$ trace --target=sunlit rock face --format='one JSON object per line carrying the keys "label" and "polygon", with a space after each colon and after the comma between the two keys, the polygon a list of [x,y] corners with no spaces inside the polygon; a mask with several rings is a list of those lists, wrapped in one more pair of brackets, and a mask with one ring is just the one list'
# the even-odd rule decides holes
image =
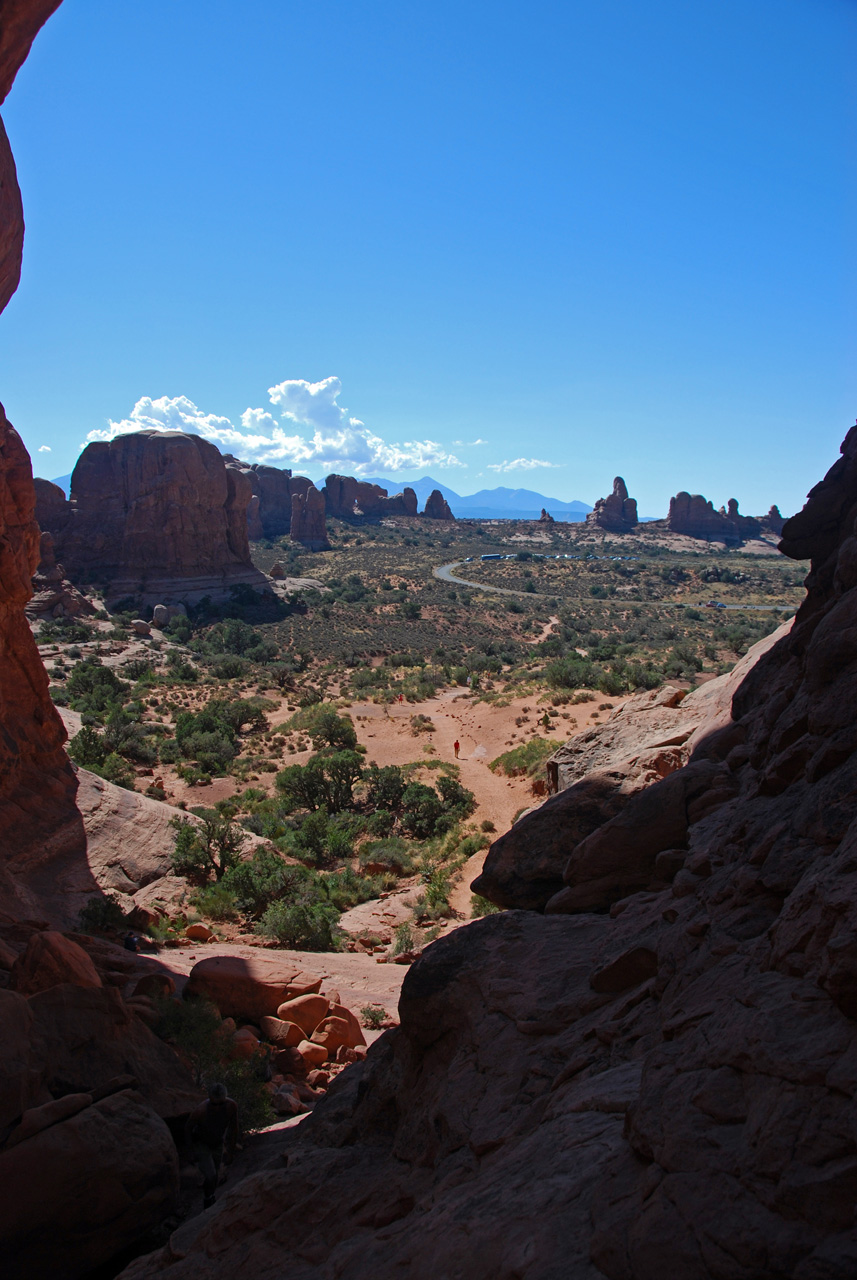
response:
{"label": "sunlit rock face", "polygon": [[613,484],[613,489],[610,495],[597,501],[593,510],[585,516],[587,523],[612,532],[628,532],[638,525],[637,505],[636,500],[629,497],[627,487],[622,477],[615,477]]}

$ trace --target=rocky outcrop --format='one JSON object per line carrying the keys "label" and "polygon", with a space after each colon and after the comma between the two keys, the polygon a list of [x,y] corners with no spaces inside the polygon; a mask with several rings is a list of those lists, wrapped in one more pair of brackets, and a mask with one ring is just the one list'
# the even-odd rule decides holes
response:
{"label": "rocky outcrop", "polygon": [[246,584],[263,591],[270,585],[250,560],[246,514],[252,491],[250,480],[240,468],[227,466],[216,447],[199,437],[183,433],[146,430],[91,444],[83,451],[72,474],[68,521],[55,538],[57,556],[74,582],[96,582],[107,585],[109,600],[132,597],[144,603],[196,601],[204,597],[227,598],[232,587]]}
{"label": "rocky outcrop", "polygon": [[351,520],[363,517],[372,518],[399,516],[417,516],[418,503],[415,491],[407,486],[401,494],[388,496],[387,490],[377,485],[354,478],[332,474],[327,477],[323,491],[327,514],[342,519]]}
{"label": "rocky outcrop", "polygon": [[43,532],[40,539],[40,561],[32,580],[33,595],[25,610],[28,617],[35,620],[48,617],[92,615],[96,611],[95,605],[82,594],[64,575],[64,568],[56,562],[53,540],[51,533]]}
{"label": "rocky outcrop", "polygon": [[[452,522],[455,518],[448,503],[439,490],[435,489],[430,494],[426,502],[423,515],[428,518]],[[405,492],[413,492],[409,490]]]}
{"label": "rocky outcrop", "polygon": [[296,493],[292,496],[292,506],[290,539],[311,550],[324,550],[329,548],[326,524],[325,500],[322,492],[311,486],[304,494]]}
{"label": "rocky outcrop", "polygon": [[288,1166],[241,1184],[211,1216],[180,1229],[164,1252],[134,1264],[125,1277],[213,1280],[249,1263],[255,1270],[354,1280],[372,1271],[422,1277],[463,1274],[481,1280],[500,1275],[605,1277],[621,1280],[851,1280],[857,1251],[853,1212],[857,1146],[851,1118],[857,1093],[857,817],[857,644],[857,427],[843,444],[843,456],[784,531],[783,552],[812,561],[807,597],[791,630],[759,658],[733,693],[731,719],[699,735],[687,764],[638,793],[611,822],[587,836],[569,860],[567,888],[589,895],[566,904],[567,915],[509,911],[462,928],[426,949],[407,974],[400,1003],[401,1026],[373,1046],[365,1064],[345,1073],[285,1149]]}
{"label": "rocky outcrop", "polygon": [[228,454],[223,456],[227,466],[243,473],[251,485],[251,495],[247,509],[248,536],[252,541],[264,538],[273,539],[289,534],[291,525],[292,497],[296,494],[303,496],[314,487],[311,480],[304,476],[293,476],[292,471],[262,464],[248,464]]}
{"label": "rocky outcrop", "polygon": [[781,536],[786,521],[780,512],[778,506],[773,504],[767,514],[760,519],[760,525],[763,531],[775,534],[777,536]]}
{"label": "rocky outcrop", "polygon": [[638,522],[637,505],[636,500],[629,497],[624,478],[615,477],[611,495],[597,500],[593,510],[585,516],[587,523],[612,532],[624,533],[636,528]]}
{"label": "rocky outcrop", "polygon": [[741,516],[738,511],[738,503],[734,498],[729,500],[728,508],[715,510],[712,503],[700,495],[692,495],[681,490],[670,502],[667,524],[670,531],[696,538],[722,542],[728,545],[736,545],[747,539],[758,537],[761,527],[759,522],[751,517]]}
{"label": "rocky outcrop", "polygon": [[554,524],[555,520],[553,516],[549,514],[545,508],[542,508],[539,520],[540,523],[549,524]]}

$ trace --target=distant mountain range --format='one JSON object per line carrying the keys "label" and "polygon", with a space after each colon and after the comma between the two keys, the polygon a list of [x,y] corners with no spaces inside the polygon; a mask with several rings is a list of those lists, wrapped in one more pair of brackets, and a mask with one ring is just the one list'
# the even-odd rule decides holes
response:
{"label": "distant mountain range", "polygon": [[402,491],[405,486],[415,490],[421,508],[433,489],[438,489],[449,504],[455,516],[461,518],[538,519],[543,508],[558,521],[582,522],[593,507],[580,501],[564,502],[527,489],[501,487],[481,490],[471,495],[463,496],[439,482],[427,476],[417,481],[397,482],[383,478],[367,478],[369,483],[380,485],[391,495]]}
{"label": "distant mountain range", "polygon": [[[368,478],[367,482],[382,486],[391,495],[401,492],[406,485],[415,490],[421,509],[432,491],[438,489],[447,501],[456,517],[483,519],[538,519],[543,508],[558,521],[581,522],[592,507],[580,501],[564,502],[527,489],[501,487],[481,490],[471,495],[463,496],[429,476],[414,482],[397,482],[380,477]],[[70,473],[52,480],[69,496]]]}

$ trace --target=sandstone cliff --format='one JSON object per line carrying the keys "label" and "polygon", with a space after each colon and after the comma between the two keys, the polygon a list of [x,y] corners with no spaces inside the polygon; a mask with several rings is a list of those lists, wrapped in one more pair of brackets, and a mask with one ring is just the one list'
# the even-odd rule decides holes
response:
{"label": "sandstone cliff", "polygon": [[731,545],[759,535],[761,526],[756,519],[739,515],[737,502],[734,498],[729,500],[727,509],[714,510],[712,503],[700,495],[692,495],[681,490],[670,502],[667,524],[670,531],[697,538],[724,542]]}
{"label": "sandstone cliff", "polygon": [[618,532],[627,532],[636,527],[638,523],[637,506],[636,500],[629,497],[627,488],[623,478],[617,476],[614,480],[612,494],[605,498],[598,499],[592,512],[587,514],[586,522],[609,531]]}
{"label": "sandstone cliff", "polygon": [[73,471],[67,519],[55,535],[56,555],[73,581],[105,584],[113,601],[130,595],[145,603],[199,600],[202,596],[227,597],[231,587],[246,583],[263,591],[268,585],[266,577],[254,568],[250,559],[246,515],[252,492],[251,481],[240,468],[227,466],[216,447],[196,435],[146,430],[87,445]]}
{"label": "sandstone cliff", "polygon": [[784,532],[783,551],[812,561],[807,597],[791,630],[762,655],[733,693],[731,717],[698,737],[687,764],[644,789],[572,852],[552,915],[513,910],[467,926],[431,946],[407,973],[400,1004],[401,1027],[373,1045],[366,1064],[346,1073],[284,1149],[288,1163],[235,1187],[211,1216],[183,1226],[164,1251],[127,1269],[127,1280],[225,1277],[241,1265],[261,1274],[357,1279],[371,1272],[415,1277],[606,1277],[623,1280],[851,1280],[857,1258],[854,1212],[857,1136],[852,1121],[857,1088],[857,734],[853,711],[857,697],[857,428],[845,440],[842,457]]}

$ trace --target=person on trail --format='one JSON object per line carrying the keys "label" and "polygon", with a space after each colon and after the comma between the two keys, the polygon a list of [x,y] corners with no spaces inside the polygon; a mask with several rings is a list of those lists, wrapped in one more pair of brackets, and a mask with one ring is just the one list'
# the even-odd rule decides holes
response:
{"label": "person on trail", "polygon": [[453,745],[454,745],[454,754],[456,759],[459,759],[460,744],[458,740],[456,740]]}
{"label": "person on trail", "polygon": [[139,940],[133,932],[128,932],[123,940],[123,949],[136,953],[139,951]]}
{"label": "person on trail", "polygon": [[233,1159],[238,1136],[238,1109],[236,1103],[228,1097],[226,1087],[221,1083],[215,1083],[209,1086],[209,1098],[192,1112],[187,1122],[187,1134],[193,1148],[195,1162],[203,1176],[203,1208],[209,1208],[215,1201],[215,1190],[218,1182],[221,1163],[224,1158],[224,1140],[226,1144],[225,1160],[228,1165]]}

